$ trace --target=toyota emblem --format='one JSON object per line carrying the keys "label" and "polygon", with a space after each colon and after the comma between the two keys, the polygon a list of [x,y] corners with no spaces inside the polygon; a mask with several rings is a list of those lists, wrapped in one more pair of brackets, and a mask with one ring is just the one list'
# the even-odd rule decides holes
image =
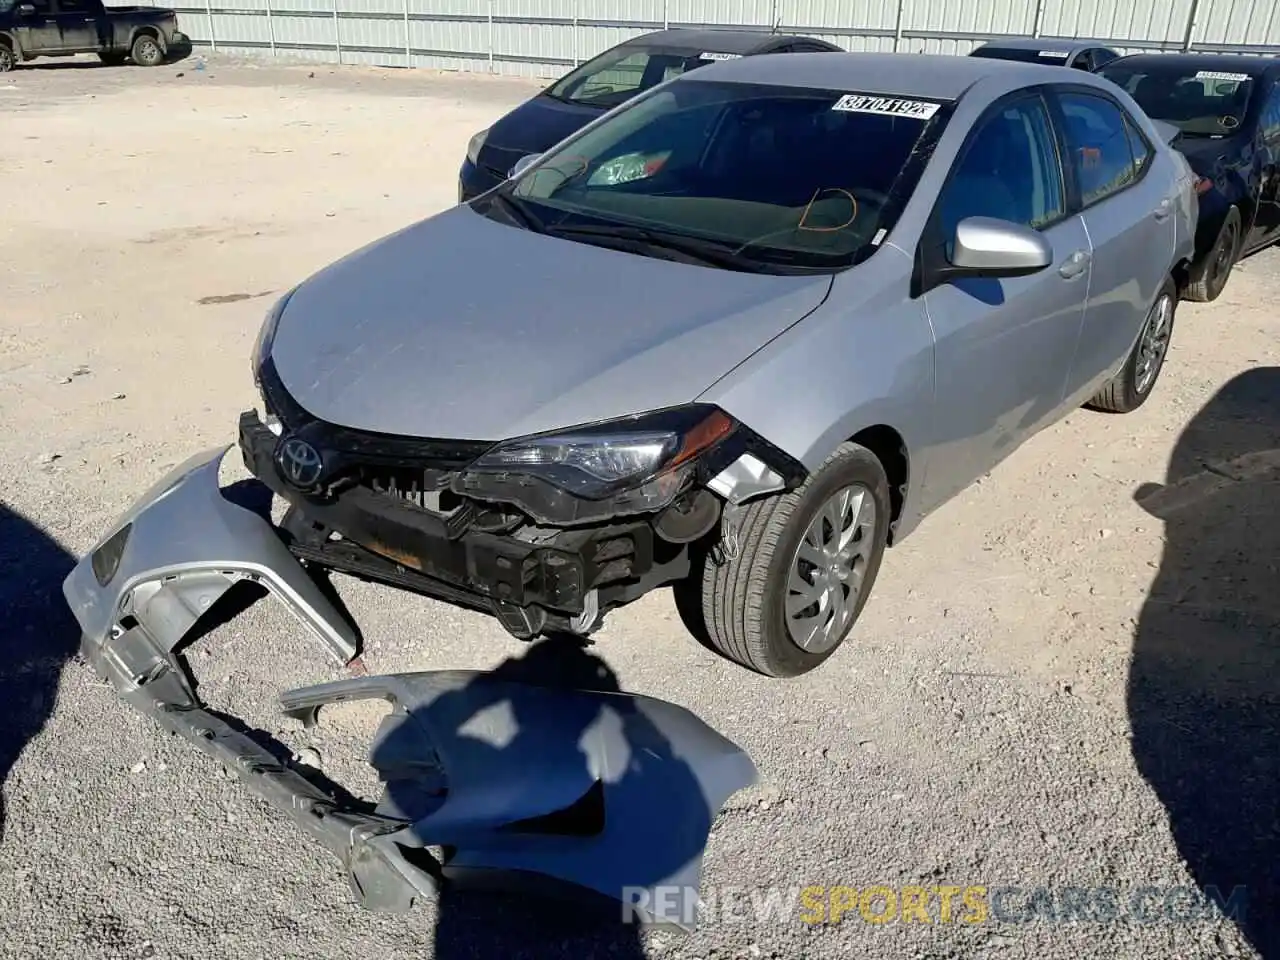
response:
{"label": "toyota emblem", "polygon": [[321,477],[323,470],[323,461],[319,452],[310,444],[304,440],[295,437],[284,440],[279,447],[276,456],[277,463],[284,477],[292,484],[300,488],[312,487]]}

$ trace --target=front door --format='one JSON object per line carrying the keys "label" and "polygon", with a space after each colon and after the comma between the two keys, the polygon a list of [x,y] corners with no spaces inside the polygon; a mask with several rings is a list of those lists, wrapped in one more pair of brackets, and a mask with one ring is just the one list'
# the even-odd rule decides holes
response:
{"label": "front door", "polygon": [[1272,82],[1260,117],[1258,133],[1260,178],[1259,196],[1253,225],[1245,241],[1243,249],[1251,250],[1280,238],[1280,82]]}
{"label": "front door", "polygon": [[975,127],[940,196],[926,239],[950,241],[960,220],[975,216],[992,217],[1040,230],[1054,248],[1053,265],[1031,276],[999,279],[963,278],[926,292],[924,301],[935,333],[935,444],[926,481],[927,500],[941,503],[996,464],[1060,412],[1070,359],[1080,332],[1091,272],[1089,237],[1079,216],[1068,215],[1067,194],[1047,105],[1038,93],[997,104]]}
{"label": "front door", "polygon": [[1176,226],[1172,193],[1172,170],[1157,162],[1158,155],[1116,102],[1100,94],[1077,89],[1059,93],[1066,151],[1079,190],[1082,213],[1094,253],[1087,308],[1066,394],[1072,405],[1086,401],[1124,363],[1172,264]]}
{"label": "front door", "polygon": [[51,0],[20,0],[14,8],[15,30],[18,43],[22,50],[33,55],[61,52],[61,39],[55,19]]}

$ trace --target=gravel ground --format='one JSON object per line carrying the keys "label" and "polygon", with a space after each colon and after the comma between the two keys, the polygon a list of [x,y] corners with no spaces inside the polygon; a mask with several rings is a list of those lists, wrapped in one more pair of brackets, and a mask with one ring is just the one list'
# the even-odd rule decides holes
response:
{"label": "gravel ground", "polygon": [[[1247,886],[1251,897],[1246,922],[1086,921],[866,923],[855,910],[839,924],[804,924],[797,907],[747,920],[720,914],[691,934],[624,938],[572,924],[535,923],[527,903],[473,900],[388,918],[355,908],[338,866],[204,757],[126,709],[80,660],[58,587],[72,560],[165,468],[201,448],[232,441],[236,414],[255,402],[246,356],[269,298],[347,251],[451,204],[465,140],[534,89],[518,81],[304,65],[256,65],[216,58],[148,71],[71,64],[17,71],[0,79],[0,154],[9,196],[0,223],[0,689],[0,926],[3,957],[374,958],[551,955],[702,957],[1280,957],[1277,906],[1278,684],[1276,477],[1280,477],[1280,271],[1270,250],[1244,263],[1218,304],[1183,306],[1165,374],[1150,404],[1126,418],[1079,411],[1026,446],[890,553],[855,639],[817,673],[792,682],[766,681],[713,658],[684,635],[666,592],[613,616],[595,647],[627,689],[682,703],[747,748],[761,769],[762,784],[734,797],[712,833],[705,866],[706,889],[921,885],[1118,888],[1122,905],[1136,887]],[[311,746],[334,776],[361,776],[357,744],[376,717],[348,710],[307,734],[285,725],[272,706],[279,690],[339,675],[281,608],[262,602],[201,640],[191,658],[207,700],[297,747]],[[338,589],[365,629],[369,671],[493,666],[526,650],[488,619],[343,579]]]}

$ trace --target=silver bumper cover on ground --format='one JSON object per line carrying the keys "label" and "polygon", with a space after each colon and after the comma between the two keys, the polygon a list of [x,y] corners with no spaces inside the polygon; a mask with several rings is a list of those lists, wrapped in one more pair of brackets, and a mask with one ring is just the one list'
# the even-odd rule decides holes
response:
{"label": "silver bumper cover on ground", "polygon": [[[177,467],[138,501],[66,578],[63,591],[82,629],[84,654],[125,700],[235,771],[244,783],[344,862],[356,898],[369,909],[401,911],[446,886],[526,887],[546,892],[548,880],[623,902],[624,913],[644,922],[691,928],[700,883],[702,854],[712,822],[728,796],[756,781],[750,757],[691,713],[670,703],[616,691],[550,686],[532,679],[528,663],[537,649],[488,673],[459,671],[364,677],[293,691],[281,696],[284,712],[312,724],[325,704],[377,697],[392,707],[374,736],[369,759],[386,786],[376,806],[334,794],[287,760],[288,750],[269,751],[200,703],[175,652],[206,611],[238,580],[253,579],[281,601],[341,663],[357,656],[357,633],[294,558],[266,519],[224,497],[217,478],[225,447],[199,454]],[[558,664],[577,658],[591,671],[600,662],[578,647],[553,654]]]}

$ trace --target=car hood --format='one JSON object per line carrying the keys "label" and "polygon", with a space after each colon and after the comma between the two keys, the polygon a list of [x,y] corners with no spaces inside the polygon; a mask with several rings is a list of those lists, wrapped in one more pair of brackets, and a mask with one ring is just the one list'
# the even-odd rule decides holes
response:
{"label": "car hood", "polygon": [[490,128],[482,155],[482,161],[505,173],[519,159],[529,154],[543,152],[603,114],[603,109],[580,104],[562,102],[545,95],[539,95],[521,105],[500,119]]}
{"label": "car hood", "polygon": [[281,316],[270,352],[280,379],[293,398],[315,417],[350,428],[407,436],[496,441],[691,402],[707,387],[820,305],[831,287],[831,277],[740,273],[640,256],[534,233],[490,220],[463,205],[423,221],[352,254],[299,285]]}

